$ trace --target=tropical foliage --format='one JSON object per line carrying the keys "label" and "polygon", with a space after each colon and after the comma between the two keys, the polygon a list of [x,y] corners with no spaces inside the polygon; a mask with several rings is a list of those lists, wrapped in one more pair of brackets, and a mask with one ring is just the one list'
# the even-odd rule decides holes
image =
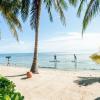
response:
{"label": "tropical foliage", "polygon": [[34,56],[32,65],[31,70],[33,73],[38,73],[37,65],[38,59],[37,60],[38,56],[38,36],[39,24],[40,20],[41,6],[43,2],[48,12],[50,19],[50,21],[53,21],[52,12],[53,7],[58,14],[59,14],[62,24],[65,25],[66,23],[64,14],[64,10],[67,10],[67,4],[65,0],[32,0],[32,2],[29,1],[31,0],[22,0],[22,4],[21,13],[23,21],[24,21],[26,20],[28,16],[29,10],[30,8],[30,16],[31,16],[30,20],[30,24],[31,28],[35,30],[35,43],[34,52]]}
{"label": "tropical foliage", "polygon": [[20,29],[21,31],[21,25],[17,17],[17,15],[20,9],[21,9],[21,14],[23,21],[27,21],[26,20],[30,11],[31,20],[30,18],[30,24],[31,28],[35,30],[35,40],[34,55],[33,62],[31,70],[32,72],[36,72],[37,65],[37,61],[38,47],[38,31],[39,27],[40,15],[42,2],[44,3],[50,17],[50,20],[53,21],[52,12],[51,13],[52,8],[55,8],[56,12],[60,15],[61,22],[62,22],[64,26],[66,23],[64,14],[64,10],[68,9],[67,8],[67,2],[66,4],[65,0],[42,0],[44,1],[40,0],[1,0],[0,3],[0,11],[3,16],[6,20],[6,21],[8,24],[13,34],[16,38],[18,41],[18,37],[16,28]]}
{"label": "tropical foliage", "polygon": [[[16,39],[18,40],[17,28],[18,29],[21,31],[22,29],[20,22],[19,22],[17,14],[18,14],[19,10],[19,9],[21,6],[20,0],[0,0],[0,13],[6,21],[11,31],[11,32]],[[2,21],[1,19],[0,21]]]}
{"label": "tropical foliage", "polygon": [[[84,7],[86,6],[86,9],[83,20],[83,24],[82,33],[85,31],[89,23],[92,19],[94,17],[100,12],[100,0],[87,0],[89,1],[85,0],[81,0],[80,5],[78,9],[78,13],[77,11],[78,16],[80,16]],[[76,1],[77,1],[78,0],[76,0]],[[86,4],[86,5],[85,6],[85,4]]]}
{"label": "tropical foliage", "polygon": [[21,25],[17,17],[18,12],[21,10],[22,21],[23,20],[25,22],[30,12],[31,19],[30,17],[30,24],[31,28],[35,30],[35,39],[34,54],[33,63],[31,69],[31,70],[33,73],[37,73],[38,72],[37,70],[38,54],[38,36],[40,17],[41,9],[41,5],[44,4],[46,9],[47,9],[49,15],[50,21],[53,21],[52,12],[53,7],[58,14],[59,14],[61,21],[63,25],[66,25],[65,17],[64,15],[64,11],[66,11],[68,7],[66,2],[68,1],[70,4],[76,6],[76,4],[80,3],[78,10],[77,15],[80,16],[85,4],[86,8],[85,14],[84,16],[82,26],[83,24],[82,32],[82,34],[85,30],[88,24],[91,20],[100,10],[100,0],[0,0],[0,11],[3,16],[6,20],[6,21],[8,24],[13,34],[16,38],[18,41],[18,37],[16,28],[21,30]]}
{"label": "tropical foliage", "polygon": [[[51,21],[53,21],[52,12],[51,12],[54,7],[55,9],[58,13],[60,16],[60,18],[63,24],[65,24],[65,21],[64,10],[67,10],[67,4],[65,0],[22,0],[22,4],[21,13],[23,21],[25,21],[27,19],[29,12],[29,7],[31,7],[31,8],[30,12],[31,16],[30,24],[32,29],[36,27],[33,27],[37,25],[34,25],[35,23],[34,19],[35,20],[36,20],[36,16],[37,16],[36,12],[40,9],[37,8],[40,7],[41,9],[41,5],[43,2],[47,10]],[[30,2],[31,1],[33,2]]]}
{"label": "tropical foliage", "polygon": [[11,81],[6,78],[0,76],[0,100],[24,100],[24,96],[21,95],[20,92],[16,92],[15,89],[15,84]]}
{"label": "tropical foliage", "polygon": [[[95,15],[97,15],[100,10],[100,0],[90,0],[90,2],[88,3],[86,11],[84,17],[83,21],[83,25],[82,34],[86,28],[88,24]],[[78,15],[80,15],[82,8],[83,4],[84,6],[84,1],[86,0],[82,0],[78,11]]]}

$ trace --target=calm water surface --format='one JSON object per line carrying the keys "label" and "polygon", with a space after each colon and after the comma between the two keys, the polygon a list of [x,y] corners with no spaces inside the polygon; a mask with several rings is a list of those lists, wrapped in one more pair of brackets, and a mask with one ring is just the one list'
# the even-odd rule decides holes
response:
{"label": "calm water surface", "polygon": [[[71,69],[71,70],[75,69],[74,56],[73,54],[61,53],[56,53],[58,63],[57,61],[57,63],[53,62],[54,61],[54,57],[55,53],[39,53],[38,57],[39,63],[38,62],[39,67],[45,67],[49,68],[47,67],[54,68],[55,66],[56,63],[56,66],[58,69],[68,70]],[[0,54],[0,65],[6,65],[7,63],[7,59],[4,57],[8,56],[11,56],[10,63],[11,65],[21,67],[31,67],[31,66],[33,55],[32,53],[16,53],[12,54]],[[96,62],[94,62],[88,57],[92,54],[76,54],[77,60],[77,69],[100,69],[100,65],[95,63]]]}

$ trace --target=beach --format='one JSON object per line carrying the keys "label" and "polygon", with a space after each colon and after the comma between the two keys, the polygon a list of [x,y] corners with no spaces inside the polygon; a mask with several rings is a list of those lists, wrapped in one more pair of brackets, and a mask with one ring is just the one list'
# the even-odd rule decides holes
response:
{"label": "beach", "polygon": [[76,70],[70,71],[66,71],[54,69],[49,69],[39,68],[39,74],[33,74],[33,77],[28,79],[27,79],[25,74],[30,70],[27,68],[22,68],[11,66],[0,66],[0,75],[4,76],[13,81],[16,85],[16,89],[22,93],[23,96],[24,94],[25,100],[94,100],[99,97],[100,97],[100,71],[92,70],[79,70],[81,71]]}

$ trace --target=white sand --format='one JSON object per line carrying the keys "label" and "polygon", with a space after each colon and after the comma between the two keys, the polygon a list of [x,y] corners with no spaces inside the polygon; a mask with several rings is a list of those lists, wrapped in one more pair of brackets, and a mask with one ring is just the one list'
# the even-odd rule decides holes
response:
{"label": "white sand", "polygon": [[17,75],[25,74],[29,69],[25,68],[18,68],[12,67],[0,66],[0,74],[2,74],[4,76],[14,76],[16,77],[8,77],[9,79],[13,81],[16,85],[17,90],[21,92],[25,97],[25,100],[93,100],[98,97],[100,97],[100,83],[96,82],[87,86],[80,86],[73,81],[77,80],[81,79],[77,77],[100,77],[100,71],[63,71],[51,69],[39,69],[40,74],[37,74],[33,75],[33,78],[27,79],[25,79],[26,76],[15,76]]}

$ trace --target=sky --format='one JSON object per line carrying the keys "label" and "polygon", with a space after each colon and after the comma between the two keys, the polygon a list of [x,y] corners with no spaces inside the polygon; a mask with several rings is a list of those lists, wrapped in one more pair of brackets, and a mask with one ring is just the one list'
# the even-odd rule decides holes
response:
{"label": "sky", "polygon": [[[69,8],[66,13],[65,11],[66,21],[66,27],[62,25],[59,19],[59,17],[53,9],[53,15],[54,21],[52,22],[49,21],[49,18],[46,10],[44,6],[42,6],[41,16],[40,18],[39,37],[39,52],[57,52],[76,53],[94,53],[100,51],[100,14],[97,15],[89,24],[85,32],[84,31],[84,36],[82,39],[81,29],[82,31],[82,22],[83,16],[80,18],[78,18],[76,14],[77,12],[77,7],[76,9],[73,7],[69,7]],[[12,35],[6,22],[2,16],[0,16],[0,29],[1,33],[0,48],[0,53],[32,53],[34,49],[34,30],[31,30],[29,22],[29,19],[24,23],[20,20],[22,24],[23,30],[22,32],[19,32],[19,41],[18,43]]]}

